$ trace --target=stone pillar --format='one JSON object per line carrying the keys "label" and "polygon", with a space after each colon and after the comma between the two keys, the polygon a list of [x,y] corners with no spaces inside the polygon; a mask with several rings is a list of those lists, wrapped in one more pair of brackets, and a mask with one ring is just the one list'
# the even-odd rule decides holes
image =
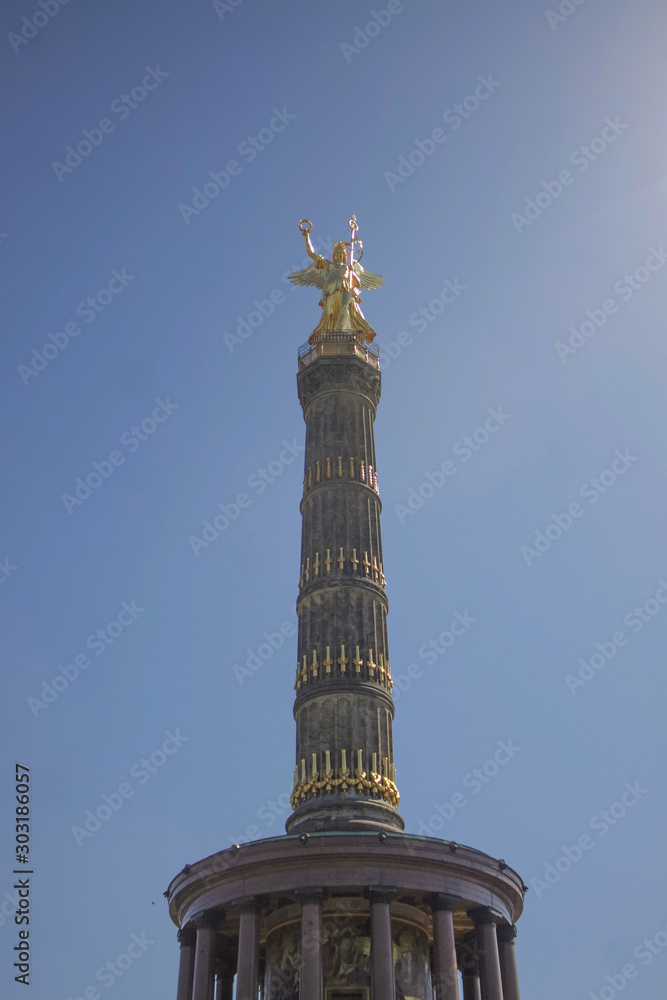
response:
{"label": "stone pillar", "polygon": [[192,1000],[212,1000],[215,952],[216,926],[218,918],[211,915],[204,915],[196,921],[197,932]]}
{"label": "stone pillar", "polygon": [[517,932],[515,925],[505,924],[497,928],[503,993],[504,1000],[520,1000],[514,942]]}
{"label": "stone pillar", "polygon": [[431,902],[433,917],[433,930],[434,984],[437,1000],[459,1000],[458,971],[453,919],[453,911],[459,899],[455,897],[439,894],[432,897]]}
{"label": "stone pillar", "polygon": [[233,990],[234,972],[230,965],[226,964],[218,967],[215,983],[215,1000],[232,1000],[233,996]]}
{"label": "stone pillar", "polygon": [[469,911],[469,915],[474,920],[477,934],[477,947],[480,966],[481,1000],[504,1000],[503,995],[496,925],[502,916],[486,906]]}
{"label": "stone pillar", "polygon": [[239,908],[240,914],[236,994],[237,1000],[257,1000],[258,988],[259,958],[259,910],[257,902],[253,897],[236,903]]}
{"label": "stone pillar", "polygon": [[481,1000],[481,991],[480,978],[478,973],[470,969],[462,972],[463,994],[463,1000]]}
{"label": "stone pillar", "polygon": [[179,930],[177,937],[180,944],[180,957],[177,994],[177,1000],[192,1000],[196,939],[196,933],[194,929],[189,928]]}
{"label": "stone pillar", "polygon": [[324,892],[320,889],[297,890],[297,895],[301,900],[302,906],[301,929],[301,954],[299,1000],[322,1000],[323,996],[321,911]]}
{"label": "stone pillar", "polygon": [[370,905],[371,958],[372,966],[372,1000],[395,1000],[395,987],[390,903],[397,890],[387,887],[369,887],[368,894]]}

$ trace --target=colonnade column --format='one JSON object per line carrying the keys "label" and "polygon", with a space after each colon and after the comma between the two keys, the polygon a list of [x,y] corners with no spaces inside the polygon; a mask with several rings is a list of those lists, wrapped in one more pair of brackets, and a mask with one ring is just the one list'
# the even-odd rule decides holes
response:
{"label": "colonnade column", "polygon": [[501,971],[503,994],[504,1000],[520,1000],[514,942],[517,932],[516,927],[511,924],[498,926],[499,952]]}
{"label": "colonnade column", "polygon": [[504,1000],[503,995],[496,924],[502,919],[501,915],[487,907],[480,907],[469,911],[469,915],[474,920],[477,937],[477,947],[480,966],[481,994],[482,1000]]}
{"label": "colonnade column", "polygon": [[463,996],[463,1000],[481,1000],[481,989],[479,971],[477,967],[471,967],[462,972]]}
{"label": "colonnade column", "polygon": [[196,933],[192,928],[178,930],[177,938],[180,944],[180,956],[177,993],[177,1000],[192,1000],[195,955]]}
{"label": "colonnade column", "polygon": [[322,904],[324,893],[322,889],[303,889],[296,892],[302,903],[301,930],[301,954],[299,1000],[323,1000],[322,950]]}
{"label": "colonnade column", "polygon": [[459,898],[438,894],[432,897],[431,902],[433,917],[433,939],[435,986],[437,1000],[459,1000],[459,992],[457,960],[453,919],[453,912]]}
{"label": "colonnade column", "polygon": [[237,1000],[257,1000],[259,964],[259,907],[256,899],[252,897],[235,903],[239,907],[240,915],[236,993]]}
{"label": "colonnade column", "polygon": [[218,915],[205,914],[194,922],[197,929],[192,1000],[212,1000],[215,952],[216,926],[219,919]]}
{"label": "colonnade column", "polygon": [[233,996],[233,991],[234,971],[230,963],[224,963],[218,966],[215,983],[215,1000],[232,1000]]}
{"label": "colonnade column", "polygon": [[368,894],[370,905],[371,958],[372,968],[372,1000],[395,1000],[395,988],[391,920],[391,901],[396,892],[396,888],[380,887],[369,887]]}

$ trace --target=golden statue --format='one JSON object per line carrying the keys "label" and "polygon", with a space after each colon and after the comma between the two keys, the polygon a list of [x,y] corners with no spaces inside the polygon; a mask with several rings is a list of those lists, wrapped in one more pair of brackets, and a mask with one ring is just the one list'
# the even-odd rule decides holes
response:
{"label": "golden statue", "polygon": [[[322,308],[322,317],[309,338],[309,343],[314,344],[324,335],[338,331],[362,333],[366,341],[372,341],[377,334],[365,319],[359,305],[361,301],[360,290],[380,288],[386,282],[381,276],[365,270],[360,263],[363,251],[361,240],[355,235],[358,228],[354,214],[349,221],[351,241],[337,241],[333,246],[332,261],[316,253],[309,236],[313,224],[308,219],[302,219],[298,226],[304,237],[307,252],[314,262],[306,268],[289,275],[289,280],[296,285],[307,286],[312,285],[324,290],[319,304]],[[361,252],[355,261],[355,246]]]}

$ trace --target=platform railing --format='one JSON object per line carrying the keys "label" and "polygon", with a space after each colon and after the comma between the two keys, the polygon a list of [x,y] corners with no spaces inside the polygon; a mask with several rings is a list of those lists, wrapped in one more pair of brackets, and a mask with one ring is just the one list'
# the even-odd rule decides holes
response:
{"label": "platform railing", "polygon": [[319,336],[315,343],[307,342],[300,347],[298,353],[298,366],[300,371],[321,357],[348,355],[353,355],[361,358],[378,370],[380,366],[379,359],[379,349],[365,338],[364,332],[359,331],[334,331]]}

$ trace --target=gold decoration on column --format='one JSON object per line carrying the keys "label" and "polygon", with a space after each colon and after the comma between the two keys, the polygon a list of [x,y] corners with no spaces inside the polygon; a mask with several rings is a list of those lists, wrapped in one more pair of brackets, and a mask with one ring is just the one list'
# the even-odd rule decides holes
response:
{"label": "gold decoration on column", "polygon": [[355,667],[355,672],[358,676],[361,672],[361,668],[363,664],[363,659],[360,658],[359,645],[356,646],[356,653],[355,657],[352,662]]}
{"label": "gold decoration on column", "polygon": [[373,556],[373,574],[375,582],[379,582],[380,577],[379,572],[379,568],[377,560],[377,556]]}
{"label": "gold decoration on column", "polygon": [[368,554],[365,550],[364,554],[363,567],[364,565],[365,576],[369,576],[371,564],[368,558]]}
{"label": "gold decoration on column", "polygon": [[336,773],[331,767],[331,750],[325,750],[325,769],[320,775],[317,770],[318,753],[311,754],[311,773],[309,777],[306,772],[306,758],[301,759],[301,778],[298,777],[298,766],[295,770],[295,783],[291,798],[293,808],[310,797],[314,797],[323,793],[329,794],[337,789],[343,792],[350,790],[380,798],[397,808],[401,797],[395,784],[396,772],[394,765],[389,763],[388,758],[382,759],[382,773],[377,772],[377,752],[371,754],[371,772],[368,776],[363,769],[363,752],[358,750],[354,775],[347,765],[347,749],[340,749],[341,765]]}
{"label": "gold decoration on column", "polygon": [[316,650],[313,650],[312,658],[311,671],[313,678],[314,679],[318,677],[318,667],[317,654]]}
{"label": "gold decoration on column", "polygon": [[343,473],[343,463],[342,456],[338,456],[338,477],[342,479]]}
{"label": "gold decoration on column", "polygon": [[337,661],[340,667],[341,674],[346,674],[346,666],[349,661],[345,656],[345,646],[341,643],[341,654]]}
{"label": "gold decoration on column", "polygon": [[327,456],[326,461],[326,477],[327,479],[331,479],[332,475],[331,464],[331,458]]}
{"label": "gold decoration on column", "polygon": [[323,663],[327,677],[331,674],[331,666],[333,665],[333,661],[330,656],[330,647],[326,645],[326,657]]}
{"label": "gold decoration on column", "polygon": [[319,483],[321,480],[321,465],[320,461],[316,461],[316,483]]}
{"label": "gold decoration on column", "polygon": [[341,571],[342,572],[344,568],[345,558],[343,554],[343,549],[341,546],[339,556],[337,560],[339,565],[339,571]]}
{"label": "gold decoration on column", "polygon": [[310,558],[308,557],[306,561],[305,578],[307,584],[310,580]]}
{"label": "gold decoration on column", "polygon": [[373,652],[372,647],[369,651],[369,655],[366,664],[368,668],[370,677],[373,680],[375,676],[376,664],[373,660]]}
{"label": "gold decoration on column", "polygon": [[320,564],[319,557],[319,552],[316,552],[314,561],[313,565],[314,577],[318,577],[319,575]]}
{"label": "gold decoration on column", "polygon": [[355,547],[353,550],[353,556],[350,561],[351,561],[352,566],[355,573],[357,572],[357,566],[359,565],[359,561],[357,557],[357,551]]}
{"label": "gold decoration on column", "polygon": [[354,478],[355,476],[354,465],[354,458],[350,456],[349,461],[349,472],[350,478]]}
{"label": "gold decoration on column", "polygon": [[325,561],[324,559],[324,564],[326,568],[327,575],[331,570],[332,560],[330,554],[330,549],[327,549],[327,555]]}
{"label": "gold decoration on column", "polygon": [[360,478],[362,482],[365,482],[366,476],[365,464],[363,460],[360,463]]}

